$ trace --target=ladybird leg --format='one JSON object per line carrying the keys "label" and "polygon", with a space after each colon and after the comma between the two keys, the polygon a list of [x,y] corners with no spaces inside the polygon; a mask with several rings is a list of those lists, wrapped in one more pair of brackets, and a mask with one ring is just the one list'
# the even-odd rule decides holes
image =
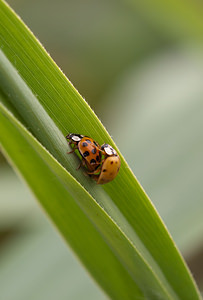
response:
{"label": "ladybird leg", "polygon": [[71,144],[76,144],[71,140],[69,140],[68,142],[69,146]]}
{"label": "ladybird leg", "polygon": [[85,177],[86,176],[87,177],[88,176],[87,172],[84,171],[83,173]]}
{"label": "ladybird leg", "polygon": [[82,161],[76,169],[77,170],[79,170],[82,164]]}
{"label": "ladybird leg", "polygon": [[69,154],[73,153],[76,149],[74,148],[70,151],[66,153]]}
{"label": "ladybird leg", "polygon": [[73,153],[77,148],[77,145],[74,144],[74,146],[71,151],[67,152],[69,154]]}
{"label": "ladybird leg", "polygon": [[98,167],[97,169],[91,172],[87,172],[87,174],[92,175],[94,175],[99,173],[101,169],[101,167]]}
{"label": "ladybird leg", "polygon": [[104,163],[102,162],[106,159],[106,155],[107,156],[105,151],[100,149],[100,156],[102,159],[101,163]]}
{"label": "ladybird leg", "polygon": [[81,166],[85,166],[85,164],[86,164],[84,159],[83,158],[79,165],[76,169],[77,170],[79,170]]}
{"label": "ladybird leg", "polygon": [[92,178],[93,179],[95,180],[98,185],[98,181],[99,175],[93,175]]}

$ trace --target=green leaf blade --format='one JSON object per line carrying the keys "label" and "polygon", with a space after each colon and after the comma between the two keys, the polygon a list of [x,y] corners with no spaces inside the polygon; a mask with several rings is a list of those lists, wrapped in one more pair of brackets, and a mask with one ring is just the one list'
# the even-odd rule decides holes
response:
{"label": "green leaf blade", "polygon": [[[4,68],[0,68],[1,86],[5,93],[10,96],[10,101],[35,136],[59,162],[77,178],[104,211],[111,220],[110,224],[108,218],[100,223],[94,220],[94,223],[108,242],[109,246],[113,247],[114,255],[118,256],[126,270],[131,274],[131,283],[133,278],[145,296],[151,299],[158,297],[162,299],[200,299],[192,278],[188,270],[159,217],[142,188],[137,181],[121,155],[122,167],[118,176],[113,182],[101,188],[88,178],[84,177],[83,173],[75,170],[76,157],[66,155],[68,147],[64,137],[68,132],[73,132],[90,135],[100,143],[107,142],[115,146],[111,138],[87,104],[60,71],[24,25],[4,3],[0,2],[0,17],[1,42],[4,46],[0,61]],[[113,232],[118,234],[120,244],[116,252],[116,239],[111,242],[110,237]],[[88,219],[94,215],[94,208],[88,210]],[[113,226],[108,233],[108,224]],[[27,172],[25,178],[31,180]],[[9,59],[10,63],[6,61],[4,55]],[[45,208],[49,210],[49,202]],[[125,258],[126,252],[130,257]],[[55,211],[50,211],[51,216]],[[11,157],[15,154],[10,152]],[[119,227],[121,231],[116,231]],[[20,160],[18,166],[20,169]],[[104,226],[102,231],[102,222]],[[40,167],[36,172],[40,171]],[[135,287],[136,292],[139,293]]]}
{"label": "green leaf blade", "polygon": [[[107,282],[112,282],[112,274],[115,278],[114,272],[109,272],[106,266],[105,271],[101,272],[104,258],[108,263],[108,267],[115,264],[111,258],[110,263],[106,251],[112,251],[119,260],[120,268],[124,267],[127,271],[127,288],[125,285],[125,272],[118,271],[118,266],[115,271],[118,277],[115,282],[115,287],[119,278],[123,283],[125,288],[121,287],[123,293],[119,292],[121,299],[128,293],[131,300],[139,291],[138,285],[145,296],[152,298],[158,296],[164,299],[172,299],[163,285],[159,280],[145,261],[140,253],[135,254],[135,250],[125,237],[99,206],[92,201],[91,197],[81,189],[78,189],[77,184],[71,177],[67,177],[67,172],[56,163],[46,151],[46,150],[39,145],[26,130],[22,128],[2,106],[0,106],[2,135],[1,136],[2,144],[6,149],[10,157],[12,157],[15,163],[40,201],[42,205],[49,214],[63,235],[72,246],[79,254],[82,260],[94,274],[96,278],[99,277],[99,281],[102,282],[101,274],[107,279],[107,270],[110,277]],[[96,238],[89,226],[89,221],[100,231],[100,235]],[[105,250],[97,238],[104,240],[106,244]],[[65,184],[68,189],[68,193],[61,187],[61,183]],[[78,210],[73,199],[77,201],[82,210]],[[13,137],[11,141],[6,138],[9,132]],[[89,218],[82,222],[80,221],[84,219],[82,211]],[[102,253],[103,260],[98,258],[99,253],[98,248]],[[99,276],[92,267],[90,261],[94,263],[95,270],[98,270]],[[131,292],[127,292],[129,289],[128,284],[133,285],[130,289]],[[96,263],[92,259],[96,253]],[[43,180],[44,189],[40,188]],[[86,231],[90,236],[90,240],[87,238]],[[68,211],[71,211],[72,221]],[[90,244],[94,240],[94,247]],[[73,229],[76,224],[76,233]],[[109,290],[105,285],[106,281],[102,285]],[[175,294],[172,298],[178,299]],[[85,236],[85,243],[82,242]],[[36,151],[41,155],[36,155]],[[173,294],[172,289],[169,294]],[[54,178],[54,186],[52,183]],[[66,201],[70,198],[70,202]],[[92,249],[93,253],[88,248]],[[119,299],[117,294],[116,299]],[[9,153],[10,151],[14,154]]]}
{"label": "green leaf blade", "polygon": [[[120,299],[127,297],[126,299],[133,299],[134,295],[138,297],[142,297],[142,295],[132,279],[124,269],[110,249],[106,245],[106,244],[95,228],[76,203],[61,181],[40,156],[36,152],[37,147],[47,160],[51,160],[55,167],[57,163],[51,158],[46,150],[40,147],[37,143],[15,120],[1,104],[0,109],[1,143],[6,154],[10,157],[12,157],[13,163],[25,178],[29,185],[64,237],[75,251],[80,254],[80,258],[101,285],[113,298]],[[12,135],[14,139],[7,139],[7,135]],[[80,191],[77,190],[80,198]],[[36,149],[34,149],[33,145],[35,145]],[[71,211],[71,214],[66,212]],[[101,272],[102,268],[105,271]],[[41,183],[43,182],[43,189]]]}

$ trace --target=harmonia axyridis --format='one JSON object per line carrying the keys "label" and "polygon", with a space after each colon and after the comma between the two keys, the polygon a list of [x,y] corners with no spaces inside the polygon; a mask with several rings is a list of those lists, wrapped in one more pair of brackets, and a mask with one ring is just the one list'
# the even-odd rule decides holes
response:
{"label": "harmonia axyridis", "polygon": [[97,182],[99,184],[104,184],[109,182],[113,180],[117,175],[119,171],[121,163],[120,160],[120,158],[116,151],[111,146],[107,144],[103,144],[101,147],[101,149],[103,152],[105,156],[105,157],[102,161],[102,162],[100,170],[100,174],[94,176],[94,178]]}
{"label": "harmonia axyridis", "polygon": [[77,148],[82,158],[82,164],[87,166],[88,171],[94,171],[101,163],[101,152],[99,144],[98,144],[91,138],[90,137],[78,134],[74,134],[70,134],[65,137],[69,140],[69,144],[73,145],[73,149],[68,153],[70,153],[74,152]]}
{"label": "harmonia axyridis", "polygon": [[113,180],[117,175],[119,171],[121,163],[120,158],[115,149],[108,144],[104,144],[101,146],[90,137],[78,134],[70,134],[65,137],[69,140],[69,145],[73,145],[73,149],[68,153],[73,153],[77,148],[82,157],[82,162],[79,167],[83,164],[83,165],[87,167],[87,173],[99,184],[104,184],[109,182]]}

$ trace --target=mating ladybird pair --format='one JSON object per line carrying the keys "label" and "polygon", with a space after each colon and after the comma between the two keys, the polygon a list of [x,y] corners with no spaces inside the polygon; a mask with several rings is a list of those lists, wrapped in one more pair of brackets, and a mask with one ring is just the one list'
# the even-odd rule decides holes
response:
{"label": "mating ladybird pair", "polygon": [[78,134],[70,134],[65,137],[69,140],[69,144],[74,148],[68,153],[73,153],[77,148],[82,158],[81,164],[79,166],[86,166],[87,170],[87,174],[91,175],[94,180],[99,184],[104,184],[109,182],[113,180],[117,175],[120,168],[120,159],[116,151],[108,144],[104,144],[101,146],[90,137]]}

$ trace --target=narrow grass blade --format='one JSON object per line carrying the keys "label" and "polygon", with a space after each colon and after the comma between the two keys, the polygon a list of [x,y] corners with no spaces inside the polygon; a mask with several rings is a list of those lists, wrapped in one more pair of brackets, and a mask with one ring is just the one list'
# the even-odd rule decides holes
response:
{"label": "narrow grass blade", "polygon": [[[138,294],[150,299],[200,299],[199,295],[194,282],[185,264],[166,229],[144,191],[137,181],[121,155],[122,167],[118,177],[111,183],[99,188],[90,178],[84,176],[83,171],[76,172],[76,160],[74,156],[67,156],[68,147],[64,137],[69,132],[73,132],[90,135],[100,143],[107,142],[111,144],[116,148],[115,144],[91,109],[57,67],[34,37],[24,25],[6,5],[1,0],[0,5],[0,41],[3,46],[0,55],[0,86],[9,99],[12,105],[20,115],[24,123],[42,145],[51,153],[61,165],[48,157],[46,153],[38,149],[36,156],[44,161],[46,156],[46,165],[59,178],[63,188],[70,182],[69,192],[90,222],[100,234],[124,269],[125,276],[130,275],[129,284],[134,287],[132,290]],[[14,160],[16,155],[12,151],[12,144],[5,132],[2,138],[8,155]],[[26,172],[22,156],[18,159],[18,167],[22,172]],[[86,191],[72,179],[62,167],[63,165],[82,185]],[[43,201],[47,204],[46,209],[53,218],[53,212],[49,207],[48,195]],[[23,173],[27,181],[31,180],[30,173]],[[34,185],[33,190],[37,190],[39,199],[42,192]],[[35,170],[34,174],[40,173],[40,167]],[[83,201],[84,195],[88,196],[87,201]],[[90,268],[89,261],[85,265]],[[63,215],[61,207],[59,211]],[[120,294],[114,291],[114,295]]]}
{"label": "narrow grass blade", "polygon": [[86,203],[93,200],[91,196],[75,181],[73,177],[66,172],[50,155],[14,118],[0,103],[0,136],[2,148],[8,158],[12,157],[12,164],[22,175],[56,225],[59,230],[92,274],[99,283],[113,298],[120,299],[132,299],[135,296],[142,299],[142,294],[128,273],[123,267],[102,236],[78,205],[75,200]]}

